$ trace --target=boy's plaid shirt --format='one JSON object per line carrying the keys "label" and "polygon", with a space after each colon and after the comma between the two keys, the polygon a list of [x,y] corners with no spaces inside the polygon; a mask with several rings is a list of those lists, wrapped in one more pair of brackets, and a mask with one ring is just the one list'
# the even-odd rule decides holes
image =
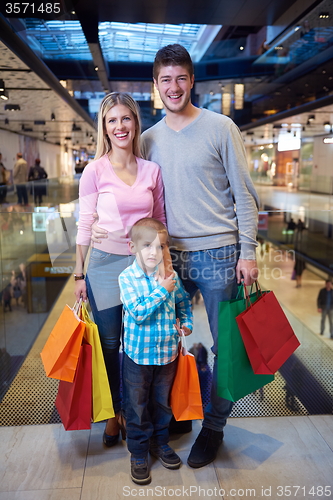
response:
{"label": "boy's plaid shirt", "polygon": [[177,274],[176,275],[176,285],[174,291],[170,293],[155,280],[155,272],[148,277],[135,260],[133,264],[124,270],[119,277],[120,294],[124,309],[124,352],[136,363],[142,365],[164,365],[170,363],[178,356],[178,333],[175,326],[177,316],[181,325],[192,329],[193,321],[191,303],[189,295],[185,290]]}

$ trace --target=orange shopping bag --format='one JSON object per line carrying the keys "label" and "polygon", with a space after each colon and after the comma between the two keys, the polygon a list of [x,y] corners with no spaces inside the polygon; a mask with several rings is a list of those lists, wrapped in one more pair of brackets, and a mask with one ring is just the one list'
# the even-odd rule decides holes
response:
{"label": "orange shopping bag", "polygon": [[180,345],[177,370],[170,396],[170,404],[174,417],[176,421],[203,419],[203,411],[202,402],[199,379],[196,363],[196,361],[193,355],[187,351],[184,334],[180,338]]}
{"label": "orange shopping bag", "polygon": [[41,353],[42,360],[46,374],[48,377],[70,382],[73,382],[85,328],[85,324],[78,316],[78,311],[81,306],[81,300],[80,303],[74,305],[73,309],[66,305],[61,314],[48,339]]}

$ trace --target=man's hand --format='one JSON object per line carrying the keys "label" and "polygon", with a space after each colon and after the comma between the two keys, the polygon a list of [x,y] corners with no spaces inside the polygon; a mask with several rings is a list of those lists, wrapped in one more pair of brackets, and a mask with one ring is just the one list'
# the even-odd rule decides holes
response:
{"label": "man's hand", "polygon": [[159,280],[159,284],[165,288],[170,293],[175,289],[175,285],[176,281],[175,277],[175,273],[174,273],[168,277],[163,279],[160,276]]}
{"label": "man's hand", "polygon": [[258,278],[258,269],[256,260],[251,260],[239,259],[236,268],[236,272],[237,282],[240,283],[243,279],[245,285],[248,286],[255,282]]}
{"label": "man's hand", "polygon": [[91,227],[92,233],[91,240],[95,243],[101,244],[101,239],[107,238],[108,233],[107,231],[103,229],[98,227],[98,222],[99,218],[97,213],[94,213],[93,216],[95,220]]}
{"label": "man's hand", "polygon": [[182,336],[182,335],[187,336],[191,334],[193,332],[189,328],[185,326],[181,327],[179,318],[176,319],[176,323],[174,326],[176,327],[176,331],[177,329],[179,335]]}
{"label": "man's hand", "polygon": [[318,312],[321,313],[322,313],[322,309],[318,308]]}

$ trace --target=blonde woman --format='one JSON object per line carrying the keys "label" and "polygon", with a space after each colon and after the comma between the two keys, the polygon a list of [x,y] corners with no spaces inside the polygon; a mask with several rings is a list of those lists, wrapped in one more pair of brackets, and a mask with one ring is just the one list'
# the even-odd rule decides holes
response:
{"label": "blonde woman", "polygon": [[[118,442],[121,423],[121,406],[119,353],[122,319],[122,306],[120,300],[118,281],[119,274],[134,261],[128,246],[130,229],[136,221],[144,217],[153,217],[165,223],[164,198],[162,179],[159,166],[155,163],[141,158],[140,147],[141,128],[139,107],[129,94],[113,92],[105,97],[101,103],[98,118],[98,133],[95,159],[85,167],[81,178],[79,191],[80,213],[78,227],[75,278],[75,298],[89,299],[95,321],[98,326],[111,389],[114,408],[116,416],[108,420],[103,436],[103,443],[110,448]],[[103,240],[92,244],[86,278],[83,273],[84,265],[91,239],[91,229],[96,212],[98,216],[98,225],[108,232]]]}

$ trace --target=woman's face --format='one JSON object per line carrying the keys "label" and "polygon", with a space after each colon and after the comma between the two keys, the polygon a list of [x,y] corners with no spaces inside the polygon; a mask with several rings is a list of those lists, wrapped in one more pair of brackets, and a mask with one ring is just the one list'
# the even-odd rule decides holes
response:
{"label": "woman's face", "polygon": [[106,132],[111,142],[112,149],[127,149],[133,152],[133,143],[136,133],[136,125],[134,116],[131,110],[126,106],[122,104],[117,104],[108,111],[105,116],[105,126]]}

